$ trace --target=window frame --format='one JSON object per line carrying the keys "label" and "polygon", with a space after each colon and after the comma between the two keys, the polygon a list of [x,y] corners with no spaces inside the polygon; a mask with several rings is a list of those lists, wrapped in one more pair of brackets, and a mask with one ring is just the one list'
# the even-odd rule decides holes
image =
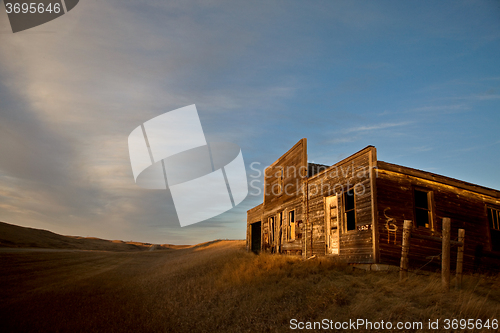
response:
{"label": "window frame", "polygon": [[[495,233],[499,233],[500,235],[500,208],[492,205],[486,205],[486,212],[488,227],[489,236],[490,244],[490,250],[494,252],[500,252],[500,236],[499,239],[498,244],[494,245],[493,242],[493,238],[492,234]],[[492,221],[490,221],[489,213],[490,210],[494,212],[496,212],[496,216],[497,220],[496,223],[496,227],[495,229],[495,225],[492,218]]]}
{"label": "window frame", "polygon": [[[412,188],[413,208],[414,219],[413,228],[419,228],[425,230],[435,231],[435,216],[434,193],[432,190],[425,188],[416,186]],[[417,207],[416,196],[416,191],[425,192],[427,197],[427,205],[428,221],[429,227],[423,226],[419,226],[417,223],[417,209],[425,209],[421,207]]]}
{"label": "window frame", "polygon": [[[342,230],[343,233],[349,233],[356,232],[357,230],[357,221],[356,200],[356,194],[353,187],[347,191],[343,191],[342,199],[343,203],[342,208],[343,213]],[[354,229],[348,229],[348,222],[347,213],[351,212],[352,210],[354,213]],[[352,209],[346,210],[347,203],[347,199],[346,199],[350,192],[352,192],[353,201],[353,205],[354,204]]]}
{"label": "window frame", "polygon": [[[296,210],[294,209],[292,209],[287,212],[287,240],[289,241],[293,241],[296,239],[295,236],[296,221]],[[291,215],[293,212],[293,223],[291,220]],[[293,229],[293,234],[292,231],[292,226],[291,222],[292,223],[294,224]]]}

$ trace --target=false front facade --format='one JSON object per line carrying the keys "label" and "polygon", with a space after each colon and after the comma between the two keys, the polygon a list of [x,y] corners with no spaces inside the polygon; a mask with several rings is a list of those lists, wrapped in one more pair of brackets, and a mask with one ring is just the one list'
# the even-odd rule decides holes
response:
{"label": "false front facade", "polygon": [[451,219],[451,239],[458,239],[458,229],[464,229],[466,234],[464,257],[465,269],[489,269],[500,265],[500,191],[495,190],[442,176],[377,160],[376,147],[369,146],[331,166],[307,163],[307,139],[302,139],[267,168],[264,175],[264,198],[263,203],[247,211],[247,249],[251,251],[301,255],[306,258],[313,256],[333,256],[350,263],[385,264],[398,265],[400,260],[403,225],[404,220],[412,220],[412,235],[423,236],[411,242],[410,261],[413,265],[424,264],[440,253],[441,244],[427,239],[441,236],[442,218],[447,217]]}

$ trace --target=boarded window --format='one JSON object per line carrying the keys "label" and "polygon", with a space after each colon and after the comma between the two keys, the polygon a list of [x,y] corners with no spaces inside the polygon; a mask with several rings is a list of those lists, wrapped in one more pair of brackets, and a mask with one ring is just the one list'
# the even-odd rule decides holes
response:
{"label": "boarded window", "polygon": [[419,227],[431,228],[431,215],[430,192],[421,190],[414,190],[415,210],[415,218],[416,226]]}
{"label": "boarded window", "polygon": [[490,229],[491,240],[492,250],[495,251],[500,251],[500,210],[488,207],[487,209],[488,213],[488,218]]}
{"label": "boarded window", "polygon": [[288,239],[290,240],[294,240],[295,238],[295,210],[293,210],[288,213]]}
{"label": "boarded window", "polygon": [[346,231],[355,230],[356,228],[356,223],[355,202],[355,194],[353,190],[352,189],[344,193],[344,203],[345,221],[345,225]]}

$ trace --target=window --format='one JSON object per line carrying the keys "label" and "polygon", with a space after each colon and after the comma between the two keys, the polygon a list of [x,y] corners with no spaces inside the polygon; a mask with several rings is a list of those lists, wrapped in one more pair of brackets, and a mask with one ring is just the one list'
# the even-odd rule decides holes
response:
{"label": "window", "polygon": [[288,213],[288,239],[291,240],[295,240],[295,211],[293,210]]}
{"label": "window", "polygon": [[344,193],[344,201],[345,229],[346,231],[355,230],[356,228],[356,224],[355,203],[355,196],[354,192],[351,188],[350,190]]}
{"label": "window", "polygon": [[488,218],[490,229],[491,241],[492,251],[500,251],[500,210],[488,207],[487,210]]}
{"label": "window", "polygon": [[418,227],[432,228],[432,222],[431,199],[431,192],[427,191],[419,190],[415,189],[414,192],[415,214],[415,225]]}

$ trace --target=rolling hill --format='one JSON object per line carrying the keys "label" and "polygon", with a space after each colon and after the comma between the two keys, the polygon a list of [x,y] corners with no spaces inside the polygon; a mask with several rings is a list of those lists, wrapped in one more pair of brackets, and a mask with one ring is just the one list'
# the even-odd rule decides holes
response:
{"label": "rolling hill", "polygon": [[0,222],[0,248],[27,248],[50,249],[94,250],[95,251],[141,251],[153,249],[157,250],[162,249],[173,249],[189,247],[189,246],[165,244],[164,245],[136,242],[126,242],[119,240],[108,240],[91,237],[67,236],[61,235],[45,230],[23,227],[10,224],[4,222]]}

